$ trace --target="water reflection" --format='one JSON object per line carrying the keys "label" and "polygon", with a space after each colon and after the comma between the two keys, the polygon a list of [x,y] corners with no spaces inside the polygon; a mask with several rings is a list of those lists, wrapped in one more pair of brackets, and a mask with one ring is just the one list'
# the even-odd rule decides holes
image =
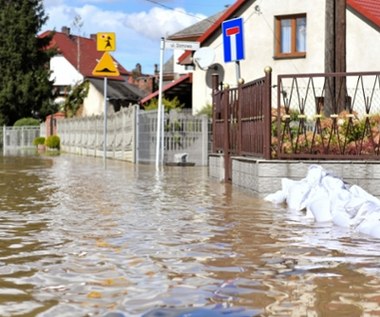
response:
{"label": "water reflection", "polygon": [[282,206],[275,207],[246,192],[210,179],[205,168],[193,167],[169,167],[157,173],[154,166],[134,165],[124,162],[108,161],[105,169],[101,159],[62,155],[57,157],[19,156],[0,158],[0,316],[7,316],[202,316],[367,316],[379,314],[380,282],[379,258],[380,252],[378,240],[354,234],[348,230],[325,224],[315,224],[304,218],[302,213],[286,211]]}

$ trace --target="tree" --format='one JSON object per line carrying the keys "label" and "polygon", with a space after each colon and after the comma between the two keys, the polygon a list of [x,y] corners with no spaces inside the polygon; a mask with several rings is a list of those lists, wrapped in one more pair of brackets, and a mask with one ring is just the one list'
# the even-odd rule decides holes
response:
{"label": "tree", "polygon": [[0,68],[1,72],[0,81],[0,125],[11,125],[20,118],[27,117],[43,118],[47,115],[57,110],[52,102],[53,92],[53,82],[49,80],[50,73],[49,68],[49,63],[50,57],[54,54],[53,50],[46,50],[51,40],[52,35],[43,38],[36,36],[47,19],[43,7],[42,0],[0,0],[0,28],[2,31],[0,46]]}

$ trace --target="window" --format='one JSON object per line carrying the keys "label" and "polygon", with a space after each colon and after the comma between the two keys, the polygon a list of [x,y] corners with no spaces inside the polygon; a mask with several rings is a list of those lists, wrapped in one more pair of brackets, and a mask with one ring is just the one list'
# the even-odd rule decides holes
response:
{"label": "window", "polygon": [[299,15],[285,16],[279,16],[275,17],[275,57],[278,58],[301,57],[306,57],[306,15],[304,14]]}

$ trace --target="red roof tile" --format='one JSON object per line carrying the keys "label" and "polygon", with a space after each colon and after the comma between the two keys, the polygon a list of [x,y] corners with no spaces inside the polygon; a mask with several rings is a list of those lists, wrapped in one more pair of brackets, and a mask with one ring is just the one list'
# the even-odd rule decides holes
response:
{"label": "red roof tile", "polygon": [[[54,35],[50,44],[48,48],[55,47],[58,51],[58,52],[64,56],[84,77],[93,77],[92,72],[95,67],[102,56],[103,52],[97,51],[96,44],[96,40],[89,38],[82,37],[74,35],[69,35],[65,33],[61,32],[54,32]],[[113,58],[118,65],[118,69],[121,75],[129,75],[130,73],[120,64]],[[51,31],[46,31],[39,36],[44,37],[48,35]],[[112,77],[112,79],[125,80],[120,76],[118,77]],[[79,42],[79,69],[78,66],[78,40]]]}
{"label": "red roof tile", "polygon": [[378,0],[347,0],[347,4],[353,9],[359,13],[377,26],[380,27],[380,1]]}

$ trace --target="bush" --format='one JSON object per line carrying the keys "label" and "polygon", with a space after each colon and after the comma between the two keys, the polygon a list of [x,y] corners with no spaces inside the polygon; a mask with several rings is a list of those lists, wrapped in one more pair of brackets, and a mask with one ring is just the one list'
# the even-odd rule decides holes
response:
{"label": "bush", "polygon": [[60,149],[60,138],[56,135],[50,135],[52,136],[48,136],[45,141],[45,145],[49,148],[54,149]]}
{"label": "bush", "polygon": [[208,104],[206,105],[201,109],[197,112],[197,115],[207,115],[208,118],[212,118],[212,104]]}
{"label": "bush", "polygon": [[33,141],[33,145],[35,145],[36,146],[45,144],[45,137],[39,136],[41,137],[36,137]]}
{"label": "bush", "polygon": [[15,127],[26,126],[39,126],[40,124],[39,120],[34,118],[29,117],[27,118],[22,118],[16,121],[13,126]]}

